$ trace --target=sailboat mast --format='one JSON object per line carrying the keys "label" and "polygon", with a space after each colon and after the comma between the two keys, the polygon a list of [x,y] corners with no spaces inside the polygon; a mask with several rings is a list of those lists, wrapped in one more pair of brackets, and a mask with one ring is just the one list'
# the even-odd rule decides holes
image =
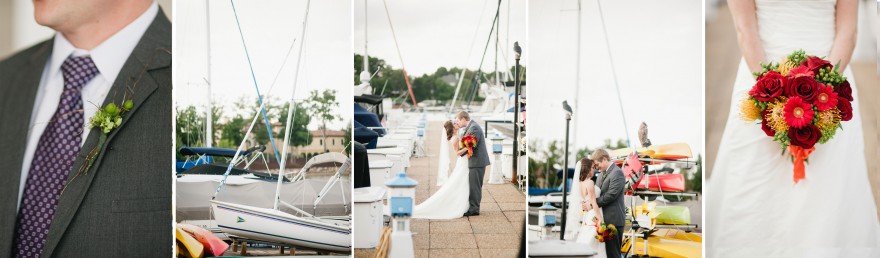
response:
{"label": "sailboat mast", "polygon": [[206,112],[206,135],[205,139],[206,147],[211,148],[213,147],[213,119],[212,86],[211,56],[211,39],[210,0],[205,0],[206,8],[206,52],[207,56],[206,60],[207,74],[207,92],[208,98]]}
{"label": "sailboat mast", "polygon": [[[580,103],[579,98],[579,90],[581,87],[581,23],[582,10],[581,12],[581,0],[578,0],[577,17],[576,48],[576,72],[575,70],[576,78],[575,88],[574,103],[574,114],[579,114],[579,107]],[[577,137],[579,133],[578,128],[578,122],[579,122],[576,118],[572,130],[572,131],[576,133],[572,134],[572,139],[571,143],[576,146],[578,146]],[[569,157],[564,157],[567,159]]]}
{"label": "sailboat mast", "polygon": [[301,69],[300,65],[302,60],[303,47],[306,43],[304,39],[306,31],[310,4],[311,0],[308,0],[307,3],[305,12],[300,40],[300,44],[296,68],[294,75],[294,85],[289,102],[285,132],[282,150],[282,160],[281,160],[276,189],[273,205],[273,209],[278,210],[278,205],[280,201],[280,193],[287,162],[287,156],[289,149],[289,143],[291,131],[291,122],[295,113],[293,111],[295,107],[295,96],[298,80],[298,74]]}
{"label": "sailboat mast", "polygon": [[[368,14],[367,9],[367,0],[364,0],[364,25],[365,23],[364,30],[364,46],[363,67],[363,71],[366,71],[368,75],[369,73],[369,66],[368,45],[368,26],[366,26],[368,18],[367,17]],[[361,83],[366,83],[362,81]]]}
{"label": "sailboat mast", "polygon": [[[498,75],[498,62],[499,40],[499,33],[501,20],[499,15],[498,20],[498,22],[494,25],[496,26],[495,33],[495,52],[494,65],[495,85],[497,89],[500,85],[499,81],[500,79]],[[500,11],[499,14],[500,16]]]}

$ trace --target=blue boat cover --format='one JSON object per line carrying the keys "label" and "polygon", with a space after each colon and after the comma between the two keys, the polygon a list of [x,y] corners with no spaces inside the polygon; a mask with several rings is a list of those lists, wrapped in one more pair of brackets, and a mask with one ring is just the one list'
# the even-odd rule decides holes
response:
{"label": "blue boat cover", "polygon": [[357,121],[354,121],[354,128],[353,132],[355,141],[360,143],[364,145],[368,149],[375,149],[376,147],[379,134],[376,132],[367,128],[362,124]]}
{"label": "blue boat cover", "polygon": [[[548,188],[528,187],[528,195],[545,195],[549,193],[556,192],[562,192],[562,185],[554,188]],[[575,170],[574,168],[568,168],[568,177],[566,181],[568,187],[569,188],[565,189],[570,191],[572,183]],[[556,170],[557,178],[562,178],[563,169]]]}
{"label": "blue boat cover", "polygon": [[176,169],[177,173],[180,173],[190,169],[191,168],[198,165],[207,164],[213,163],[213,158],[210,156],[206,156],[193,160],[181,161],[177,161],[176,164]]}
{"label": "blue boat cover", "polygon": [[[354,104],[354,118],[355,122],[359,122],[366,127],[383,127],[377,115],[373,113],[368,111],[363,107],[359,104]],[[386,133],[384,129],[372,129],[380,136],[384,136]]]}
{"label": "blue boat cover", "polygon": [[[205,155],[227,157],[234,157],[236,151],[235,149],[221,148],[194,147],[184,147],[179,150],[179,154],[186,156],[201,155]],[[247,155],[251,152],[242,150],[240,155]]]}

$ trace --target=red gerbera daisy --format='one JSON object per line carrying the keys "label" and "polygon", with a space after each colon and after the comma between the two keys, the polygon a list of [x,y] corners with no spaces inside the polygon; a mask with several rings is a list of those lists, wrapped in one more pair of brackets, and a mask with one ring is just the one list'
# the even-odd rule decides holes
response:
{"label": "red gerbera daisy", "polygon": [[819,111],[825,111],[829,109],[833,108],[837,106],[838,99],[838,95],[834,91],[833,87],[824,85],[820,85],[818,94],[817,94],[813,104],[817,107]]}
{"label": "red gerbera daisy", "polygon": [[814,117],[814,112],[810,104],[806,102],[799,97],[795,96],[790,98],[784,106],[783,111],[784,109],[783,115],[786,122],[790,126],[794,128],[800,128],[807,125],[811,123]]}
{"label": "red gerbera daisy", "polygon": [[799,77],[804,76],[813,77],[814,73],[806,66],[802,65],[792,69],[788,72],[788,76],[795,77]]}

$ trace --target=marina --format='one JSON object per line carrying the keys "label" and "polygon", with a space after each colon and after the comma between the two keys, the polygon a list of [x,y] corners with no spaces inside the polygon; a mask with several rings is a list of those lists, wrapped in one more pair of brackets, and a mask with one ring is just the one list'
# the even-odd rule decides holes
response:
{"label": "marina", "polygon": [[[484,181],[480,215],[447,220],[412,219],[411,225],[414,250],[417,257],[515,257],[519,251],[519,244],[524,232],[525,222],[525,196],[521,188],[516,184],[512,183],[510,174],[504,174],[504,182],[500,184],[490,184],[490,172],[497,166],[504,166],[504,161],[500,156],[488,167]],[[406,171],[406,175],[419,183],[415,190],[415,204],[420,203],[427,199],[440,188],[437,184],[437,167],[439,152],[437,141],[441,138],[443,128],[442,123],[447,120],[444,113],[427,113],[424,137],[426,157],[412,158]],[[376,248],[359,248],[355,248],[354,257],[373,257]],[[391,117],[399,114],[391,113]],[[362,237],[359,233],[356,238]]]}

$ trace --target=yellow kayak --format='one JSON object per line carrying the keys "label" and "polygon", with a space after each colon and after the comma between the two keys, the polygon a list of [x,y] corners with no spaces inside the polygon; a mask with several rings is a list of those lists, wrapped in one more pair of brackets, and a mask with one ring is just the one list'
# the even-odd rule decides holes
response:
{"label": "yellow kayak", "polygon": [[[666,257],[679,258],[702,257],[702,235],[693,233],[687,233],[681,230],[673,229],[659,229],[648,238],[647,250],[647,254],[652,257]],[[634,254],[639,255],[645,254],[646,247],[644,239],[638,237],[635,242]],[[629,251],[632,241],[625,241],[620,251],[624,252]]]}
{"label": "yellow kayak", "polygon": [[197,240],[193,236],[179,228],[175,228],[176,234],[176,240],[183,246],[178,245],[179,249],[181,247],[185,249],[178,252],[187,257],[201,258],[204,257],[204,246]]}
{"label": "yellow kayak", "polygon": [[[648,156],[655,159],[677,160],[679,159],[692,158],[692,154],[691,149],[687,143],[673,143],[671,144],[665,144],[653,145],[647,148],[637,148],[636,150],[639,156]],[[632,148],[623,148],[610,151],[610,155],[612,158],[619,157],[626,157],[632,152]]]}

